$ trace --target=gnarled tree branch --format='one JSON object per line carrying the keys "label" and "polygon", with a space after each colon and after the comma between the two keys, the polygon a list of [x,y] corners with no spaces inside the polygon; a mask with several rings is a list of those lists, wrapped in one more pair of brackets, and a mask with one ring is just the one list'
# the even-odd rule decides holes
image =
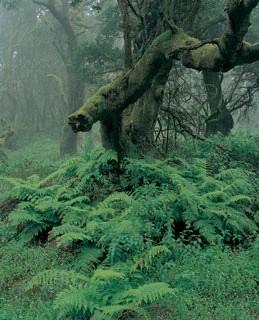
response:
{"label": "gnarled tree branch", "polygon": [[225,30],[222,35],[218,40],[211,40],[201,41],[198,39],[190,36],[181,29],[176,26],[173,29],[166,31],[157,37],[148,48],[140,60],[128,71],[121,75],[108,85],[103,87],[91,98],[87,101],[83,107],[69,117],[69,123],[74,131],[89,131],[94,123],[98,121],[107,121],[112,113],[119,113],[129,105],[137,101],[151,85],[154,78],[162,66],[170,59],[175,59],[181,61],[184,66],[198,70],[217,71],[226,72],[235,66],[253,62],[259,60],[259,44],[253,45],[243,41],[243,39],[248,30],[250,24],[249,21],[251,12],[259,2],[259,0],[229,0],[227,8],[228,20]]}

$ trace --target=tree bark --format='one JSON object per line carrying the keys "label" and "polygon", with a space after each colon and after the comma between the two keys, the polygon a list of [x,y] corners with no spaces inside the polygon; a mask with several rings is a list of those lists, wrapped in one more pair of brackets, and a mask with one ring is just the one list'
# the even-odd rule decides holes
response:
{"label": "tree bark", "polygon": [[253,62],[259,59],[259,43],[253,45],[243,41],[244,36],[248,30],[250,14],[259,2],[259,0],[230,0],[227,7],[228,19],[228,23],[222,35],[219,39],[214,39],[206,41],[201,41],[198,39],[190,36],[181,29],[175,25],[173,21],[168,21],[168,30],[156,37],[149,47],[145,51],[140,60],[129,70],[124,72],[109,84],[103,87],[77,111],[69,116],[69,123],[74,131],[87,131],[91,130],[93,124],[98,121],[105,123],[111,119],[111,115],[119,118],[124,110],[130,105],[137,102],[152,86],[155,79],[162,67],[176,59],[180,61],[184,66],[201,71],[225,72],[231,69],[235,66]]}
{"label": "tree bark", "polygon": [[[135,104],[129,106],[123,111],[121,119],[120,141],[121,151],[123,155],[138,156],[142,156],[148,153],[156,153],[154,138],[155,127],[159,111],[162,106],[165,88],[173,62],[170,60],[162,65],[152,82],[151,86]],[[132,29],[137,29],[135,36],[135,42],[139,51],[135,53],[138,57],[142,55],[142,50],[146,47],[161,33],[164,28],[163,24],[164,16],[172,16],[173,20],[179,17],[179,25],[185,29],[189,30],[194,21],[200,5],[200,0],[195,0],[192,4],[187,0],[175,0],[170,3],[174,6],[167,7],[168,2],[158,0],[154,1],[143,1],[142,8],[143,13],[140,19],[140,27],[136,26]],[[126,62],[129,55],[129,35],[130,26],[126,27],[130,23],[127,14],[124,14],[124,40]],[[117,0],[120,2],[127,6],[128,0]],[[186,12],[188,9],[192,19],[186,18]],[[127,67],[129,63],[124,64]],[[185,14],[185,19],[182,18]]]}
{"label": "tree bark", "polygon": [[[154,129],[159,109],[163,100],[163,93],[165,84],[166,84],[171,67],[169,66],[163,66],[158,74],[154,79],[151,86],[137,102],[129,106],[123,111],[119,120],[120,122],[120,126],[117,138],[121,156],[137,155],[140,156],[152,150],[154,145],[153,138]],[[160,1],[144,1],[143,5],[145,14],[140,22],[140,27],[137,23],[134,27],[136,34],[134,35],[136,44],[138,41],[138,52],[134,51],[137,57],[141,56],[141,52],[155,37],[160,31],[159,9],[161,5]],[[133,66],[133,60],[131,40],[132,21],[130,20],[129,11],[129,4],[128,0],[118,0],[119,7],[122,14],[123,22],[124,45],[125,59],[125,71]],[[155,9],[152,15],[149,13]],[[141,33],[142,37],[138,37]]]}
{"label": "tree bark", "polygon": [[130,69],[133,65],[132,47],[131,34],[131,26],[129,13],[128,2],[127,0],[117,0],[118,4],[122,17],[123,28],[124,46],[124,63],[125,69]]}
{"label": "tree bark", "polygon": [[172,66],[170,62],[163,65],[154,79],[151,86],[144,94],[137,103],[127,108],[122,114],[121,142],[123,153],[127,155],[135,155],[142,156],[150,152],[154,151],[154,134],[155,126],[158,114],[163,102],[165,87],[168,80],[169,74]]}
{"label": "tree bark", "polygon": [[233,128],[234,124],[234,121],[230,111],[227,108],[225,104],[224,97],[222,90],[222,77],[220,73],[204,71],[203,73],[203,77],[207,94],[208,103],[209,105],[210,115],[206,122],[206,130],[205,135],[207,136],[218,133],[221,133],[225,135],[229,134]]}
{"label": "tree bark", "polygon": [[[153,133],[155,122],[161,101],[162,101],[162,90],[160,93],[158,98],[158,86],[162,86],[159,82],[160,79],[154,79],[151,88],[145,92],[142,98],[137,102],[128,106],[121,114],[113,115],[101,121],[101,131],[103,146],[106,148],[111,148],[116,150],[120,157],[136,154],[140,155],[152,148]],[[117,0],[122,17],[124,42],[124,66],[126,71],[133,67],[133,60],[131,40],[132,21],[130,20],[129,11],[129,4],[127,0]],[[137,56],[141,56],[141,50],[154,38],[157,31],[157,23],[158,19],[154,19],[154,17],[149,15],[148,17],[143,17],[141,24],[141,33],[137,30],[135,37],[142,33],[139,45],[138,52],[135,52]],[[149,7],[144,11],[148,13],[157,3],[144,2],[144,5],[148,3]],[[133,28],[138,29],[136,24]]]}

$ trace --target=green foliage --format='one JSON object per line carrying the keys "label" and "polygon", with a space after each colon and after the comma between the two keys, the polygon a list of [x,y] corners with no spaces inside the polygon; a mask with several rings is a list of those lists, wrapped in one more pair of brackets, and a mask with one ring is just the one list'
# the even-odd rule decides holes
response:
{"label": "green foliage", "polygon": [[79,46],[77,54],[77,60],[81,62],[78,67],[82,80],[101,85],[107,80],[105,77],[107,73],[107,69],[112,70],[111,73],[115,73],[118,71],[123,69],[123,51],[118,44],[118,36],[120,36],[120,26],[119,28],[120,20],[118,6],[114,1],[110,0],[104,1],[91,1],[93,4],[86,4],[89,14],[95,15],[98,26],[96,30],[94,39],[90,40],[93,34],[87,38],[84,37]]}
{"label": "green foliage", "polygon": [[[15,238],[29,246],[37,244],[53,248],[63,263],[59,266],[46,266],[40,270],[34,270],[33,275],[27,285],[27,295],[37,292],[39,296],[48,297],[53,300],[55,319],[114,319],[130,317],[151,319],[153,313],[148,309],[156,302],[174,305],[179,319],[196,319],[198,314],[213,312],[215,319],[223,319],[223,310],[230,315],[237,300],[240,304],[241,295],[248,296],[248,301],[242,304],[241,315],[248,309],[254,314],[255,306],[250,300],[255,296],[255,266],[256,246],[253,242],[258,232],[258,201],[257,197],[258,177],[252,165],[246,166],[242,164],[239,169],[236,163],[214,167],[208,164],[211,156],[197,157],[197,153],[188,161],[175,157],[164,160],[145,159],[139,160],[126,159],[118,168],[116,154],[98,149],[89,152],[85,152],[64,161],[57,169],[43,180],[35,174],[25,180],[6,177],[1,178],[1,183],[9,187],[9,197],[17,199],[18,204],[8,217],[8,236],[3,243],[8,243],[8,239]],[[230,302],[228,306],[220,296],[224,284],[228,284],[224,298]],[[236,256],[235,250],[246,249],[250,250]],[[199,309],[199,298],[206,307]],[[7,231],[0,227],[4,239]],[[213,298],[221,309],[214,306]],[[246,281],[250,284],[251,290],[246,287]],[[230,270],[237,266],[232,275]],[[238,293],[239,285],[243,291]],[[251,316],[243,319],[255,319]],[[244,271],[249,274],[243,277]]]}
{"label": "green foliage", "polygon": [[6,175],[18,178],[26,178],[35,174],[43,177],[47,175],[51,172],[56,169],[59,163],[58,145],[52,139],[44,137],[39,139],[32,143],[28,141],[21,142],[19,145],[19,149],[15,151],[10,151],[7,153],[8,161],[4,162],[0,162],[0,175]]}
{"label": "green foliage", "polygon": [[190,141],[190,143],[186,143],[181,146],[181,152],[183,157],[191,158],[196,157],[206,159],[208,167],[214,172],[220,171],[221,169],[232,168],[242,168],[250,170],[257,171],[259,166],[259,136],[240,131],[236,133],[226,136],[218,135],[212,136],[206,141]]}
{"label": "green foliage", "polygon": [[[164,283],[154,283],[146,284],[133,288],[127,278],[123,273],[109,269],[97,269],[93,274],[91,278],[87,279],[82,275],[71,272],[62,272],[55,270],[50,270],[49,272],[41,273],[31,280],[28,289],[32,288],[36,286],[52,286],[58,281],[62,280],[64,285],[72,283],[70,287],[63,290],[58,294],[54,302],[55,307],[58,311],[60,319],[68,315],[75,320],[79,312],[86,317],[91,316],[98,319],[114,319],[114,316],[118,317],[122,315],[124,311],[131,311],[135,313],[145,314],[145,310],[141,308],[144,304],[153,303],[165,297],[169,297],[174,294],[174,290],[170,288],[168,284]],[[78,285],[75,283],[79,280]]]}
{"label": "green foliage", "polygon": [[149,249],[147,249],[143,256],[142,256],[136,261],[135,266],[137,268],[143,269],[145,268],[147,269],[152,266],[155,259],[160,257],[161,255],[170,253],[170,251],[165,245],[161,245],[159,246],[153,246]]}
{"label": "green foliage", "polygon": [[0,320],[12,320],[22,318],[28,320],[55,320],[56,316],[51,306],[50,302],[43,301],[39,301],[36,296],[35,293],[31,295],[25,295],[25,288],[29,280],[38,273],[47,268],[55,268],[57,261],[57,256],[55,248],[30,247],[24,246],[20,243],[12,240],[7,243],[5,236],[0,228],[0,301]]}
{"label": "green foliage", "polygon": [[27,287],[27,291],[37,286],[42,286],[42,285],[54,288],[59,284],[75,286],[77,282],[78,283],[82,283],[80,284],[87,282],[88,279],[84,275],[77,273],[73,271],[69,271],[54,269],[50,270],[52,271],[44,271],[38,274],[31,280],[30,281]]}
{"label": "green foliage", "polygon": [[[205,249],[186,248],[180,245],[175,247],[176,258],[174,263],[167,262],[160,271],[171,285],[177,289],[175,297],[170,303],[173,314],[177,314],[176,319],[203,319],[232,320],[237,319],[248,320],[257,319],[258,315],[257,289],[258,267],[258,260],[254,257],[259,255],[258,246],[254,244],[250,250],[244,251],[234,252],[228,249],[222,250],[216,247]],[[168,316],[170,320],[176,318]]]}

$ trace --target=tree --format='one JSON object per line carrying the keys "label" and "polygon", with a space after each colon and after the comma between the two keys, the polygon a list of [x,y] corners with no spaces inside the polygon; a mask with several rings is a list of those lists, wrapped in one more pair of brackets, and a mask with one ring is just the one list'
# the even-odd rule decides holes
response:
{"label": "tree", "polygon": [[[117,149],[120,154],[133,154],[131,153],[143,154],[153,148],[154,144],[154,132],[156,121],[163,99],[165,87],[172,65],[172,61],[168,61],[159,71],[152,81],[150,88],[144,92],[143,96],[135,103],[129,105],[123,113],[119,120],[116,118],[102,124],[103,139],[103,143],[105,147]],[[137,62],[144,52],[146,48],[150,45],[157,35],[164,30],[164,20],[161,18],[168,9],[167,4],[160,1],[144,1],[140,2],[136,1],[119,0],[118,3],[122,14],[125,54],[125,67],[127,71],[130,65]],[[191,4],[186,1],[174,1],[172,10],[174,19],[179,18],[179,25],[189,30],[194,21],[200,4],[200,0],[196,0]],[[183,19],[182,14],[187,7],[193,19]],[[131,14],[129,19],[129,10]],[[118,131],[120,137],[118,140]]]}
{"label": "tree", "polygon": [[1,10],[0,35],[0,62],[1,66],[0,75],[0,92],[1,106],[0,104],[1,117],[5,118],[11,123],[14,128],[16,133],[21,136],[25,134],[32,136],[34,132],[55,132],[59,131],[61,126],[64,122],[64,104],[59,92],[49,76],[54,74],[59,78],[64,78],[64,73],[62,62],[55,49],[52,43],[53,36],[51,31],[47,27],[40,14],[43,13],[30,2],[21,1],[18,6],[9,11],[5,10]]}
{"label": "tree", "polygon": [[[53,16],[60,24],[66,36],[66,40],[67,44],[65,52],[60,51],[60,53],[66,68],[67,78],[68,97],[67,98],[67,112],[70,113],[76,110],[77,106],[82,104],[84,96],[84,88],[85,86],[80,75],[80,64],[81,62],[78,55],[79,48],[79,44],[77,35],[74,27],[72,22],[70,1],[66,0],[59,2],[55,0],[48,0],[44,1],[36,0],[32,0],[36,4],[45,7]],[[63,131],[63,135],[60,150],[61,155],[72,154],[76,152],[77,138],[76,134],[67,129],[69,128],[65,124]]]}
{"label": "tree", "polygon": [[164,16],[162,30],[152,40],[150,44],[145,50],[143,54],[130,70],[126,70],[109,84],[103,87],[78,110],[69,116],[69,122],[74,132],[83,131],[89,131],[95,122],[100,121],[105,129],[104,134],[105,140],[109,142],[105,146],[112,147],[121,153],[121,139],[123,130],[120,129],[123,122],[123,111],[143,97],[146,92],[152,87],[154,79],[158,76],[162,69],[169,65],[175,60],[180,61],[185,67],[207,72],[225,72],[230,70],[236,66],[254,62],[259,59],[259,44],[251,44],[243,40],[250,25],[250,17],[251,13],[258,3],[258,0],[229,0],[227,6],[226,10],[228,18],[224,30],[218,39],[200,40],[188,34],[172,20],[165,9],[171,8],[172,2],[165,1],[159,2]]}
{"label": "tree", "polygon": [[[0,61],[1,65],[0,76],[1,87],[0,94],[2,103],[0,107],[2,115],[18,125],[17,131],[30,134],[45,130],[51,133],[60,131],[64,124],[64,119],[81,104],[86,95],[92,94],[93,89],[96,90],[96,85],[101,85],[114,73],[122,69],[122,51],[118,47],[118,11],[114,9],[114,4],[112,0],[106,1],[102,6],[102,10],[96,5],[99,1],[92,0],[86,1],[79,6],[72,6],[68,0],[60,1],[4,1],[0,3],[6,10],[1,11],[1,31],[0,35],[1,43],[0,47],[1,57]],[[67,125],[63,128],[60,150],[62,155],[75,152],[76,148],[76,136]],[[50,11],[49,6],[61,22]]]}
{"label": "tree", "polygon": [[[76,110],[83,102],[85,91],[86,81],[91,78],[90,74],[94,75],[101,69],[100,64],[106,63],[109,64],[111,60],[116,59],[120,61],[118,54],[114,54],[113,46],[114,42],[114,33],[112,29],[108,38],[105,29],[107,21],[102,21],[105,27],[101,28],[95,27],[94,33],[95,41],[92,39],[88,42],[84,43],[84,35],[88,32],[88,38],[94,38],[89,35],[90,31],[88,22],[93,23],[91,17],[100,11],[99,3],[101,2],[97,0],[89,0],[84,2],[78,1],[77,5],[69,0],[33,0],[34,3],[41,6],[51,13],[61,27],[66,38],[64,44],[64,39],[59,39],[59,43],[56,42],[55,45],[62,59],[66,69],[66,90],[67,94],[64,102],[67,115]],[[60,149],[61,156],[67,154],[72,154],[76,152],[77,141],[77,137],[68,127],[66,123],[63,129],[63,136]],[[95,51],[96,47],[95,42],[99,41],[104,41],[100,44],[107,50],[110,50],[111,59],[103,56],[105,55]],[[91,69],[91,63],[97,69],[95,70]],[[116,26],[116,21],[113,21],[115,28]],[[107,4],[112,6],[111,1]]]}

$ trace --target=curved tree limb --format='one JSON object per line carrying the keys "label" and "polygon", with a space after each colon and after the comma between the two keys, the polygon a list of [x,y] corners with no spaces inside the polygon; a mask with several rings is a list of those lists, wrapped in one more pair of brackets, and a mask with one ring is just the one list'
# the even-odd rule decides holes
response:
{"label": "curved tree limb", "polygon": [[248,30],[250,23],[249,21],[251,12],[258,4],[259,0],[229,0],[227,8],[228,22],[222,35],[219,39],[202,41],[196,38],[190,36],[181,29],[176,26],[158,36],[147,49],[141,59],[128,71],[122,74],[109,84],[103,87],[76,112],[69,116],[69,123],[74,131],[89,131],[94,123],[98,121],[107,121],[112,113],[119,113],[132,103],[136,102],[151,85],[153,79],[158,72],[161,66],[171,59],[179,60],[184,66],[198,70],[217,71],[225,72],[231,69],[235,66],[253,62],[259,60],[259,43],[253,45],[242,40]]}

